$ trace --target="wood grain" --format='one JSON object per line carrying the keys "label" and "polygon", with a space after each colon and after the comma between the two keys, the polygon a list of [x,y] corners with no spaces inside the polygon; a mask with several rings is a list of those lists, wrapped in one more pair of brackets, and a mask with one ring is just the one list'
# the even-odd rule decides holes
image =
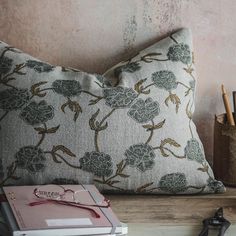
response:
{"label": "wood grain", "polygon": [[160,225],[200,225],[203,219],[212,216],[219,207],[224,207],[224,216],[234,224],[236,223],[236,188],[228,188],[226,193],[214,195],[201,195],[188,196],[184,195],[180,196],[171,196],[135,195],[106,195],[111,200],[112,208],[122,222],[127,223],[157,223]]}

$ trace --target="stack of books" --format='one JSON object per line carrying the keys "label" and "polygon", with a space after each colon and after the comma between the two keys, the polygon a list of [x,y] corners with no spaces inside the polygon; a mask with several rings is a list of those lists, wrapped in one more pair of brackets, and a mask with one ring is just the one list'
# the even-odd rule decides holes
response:
{"label": "stack of books", "polygon": [[[54,200],[40,199],[35,191],[40,186],[13,186],[3,187],[2,192],[5,196],[5,200],[1,202],[1,212],[9,227],[9,232],[6,236],[10,235],[17,236],[56,236],[103,235],[126,235],[128,230],[127,225],[120,222],[112,210],[110,206],[104,207],[100,207],[100,202],[98,203],[94,194],[102,196],[98,191],[94,185],[63,185],[62,187],[66,190],[73,191],[90,203],[89,205],[81,204],[82,208],[77,206],[78,202],[75,204],[64,204],[64,201],[60,201],[61,204]],[[81,193],[77,190],[82,188],[87,190]],[[48,193],[44,191],[40,193],[48,197]],[[1,236],[4,236],[0,233]]]}

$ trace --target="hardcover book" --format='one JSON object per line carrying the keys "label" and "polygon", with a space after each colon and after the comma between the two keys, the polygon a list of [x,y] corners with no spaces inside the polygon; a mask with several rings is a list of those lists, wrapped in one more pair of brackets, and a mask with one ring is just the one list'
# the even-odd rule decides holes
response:
{"label": "hardcover book", "polygon": [[99,204],[98,199],[104,198],[99,192],[94,185],[64,185],[63,188],[78,193],[81,201],[89,202],[89,208],[95,211],[98,217],[95,217],[92,211],[85,208],[79,208],[72,205],[54,204],[58,202],[42,202],[33,192],[40,186],[14,186],[2,187],[8,201],[2,203],[2,212],[9,225],[14,236],[46,236],[93,235],[121,235],[127,233],[127,225],[122,225],[110,207],[100,207]]}

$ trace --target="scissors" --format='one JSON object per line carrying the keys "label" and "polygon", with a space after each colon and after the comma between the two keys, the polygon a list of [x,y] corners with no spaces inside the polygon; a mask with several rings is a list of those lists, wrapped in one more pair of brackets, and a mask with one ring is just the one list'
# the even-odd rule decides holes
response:
{"label": "scissors", "polygon": [[223,209],[222,207],[218,209],[213,217],[209,218],[203,220],[203,228],[199,236],[208,236],[208,234],[210,226],[216,227],[219,228],[219,232],[218,236],[224,236],[224,235],[226,231],[229,227],[231,224],[228,220],[223,217]]}

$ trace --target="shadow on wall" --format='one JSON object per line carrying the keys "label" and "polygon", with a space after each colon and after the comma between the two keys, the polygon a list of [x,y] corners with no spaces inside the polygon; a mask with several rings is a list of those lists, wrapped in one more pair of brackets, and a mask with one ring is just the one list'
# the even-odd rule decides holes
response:
{"label": "shadow on wall", "polygon": [[[198,78],[198,88],[196,116],[197,125],[206,150],[207,159],[212,159],[213,125],[214,115],[223,109],[222,103],[213,104],[213,106],[209,106],[208,101],[219,101],[220,93],[212,92],[220,81],[224,81],[226,87],[232,88],[235,84],[236,64],[236,35],[235,31],[236,13],[236,1],[229,0],[230,4],[226,4],[221,0],[200,0],[196,1],[178,0],[113,0],[94,1],[82,0],[42,0],[38,1],[26,0],[0,0],[0,39],[40,59],[50,63],[72,67],[91,72],[102,73],[113,65],[134,55],[141,49],[145,48],[163,37],[168,33],[183,27],[191,27],[194,37],[194,45],[196,57],[196,63]],[[203,100],[206,91],[210,91],[209,99]]]}
{"label": "shadow on wall", "polygon": [[39,1],[23,0],[1,0],[0,5],[0,39],[42,60],[47,61],[52,64],[57,64],[76,68],[90,72],[102,73],[113,65],[122,60],[126,59],[135,54],[140,50],[152,44],[160,39],[173,29],[177,29],[181,26],[178,14],[181,3],[169,0],[165,1],[129,0],[109,1],[111,0],[96,1],[78,0],[80,1],[66,0],[43,0]]}

